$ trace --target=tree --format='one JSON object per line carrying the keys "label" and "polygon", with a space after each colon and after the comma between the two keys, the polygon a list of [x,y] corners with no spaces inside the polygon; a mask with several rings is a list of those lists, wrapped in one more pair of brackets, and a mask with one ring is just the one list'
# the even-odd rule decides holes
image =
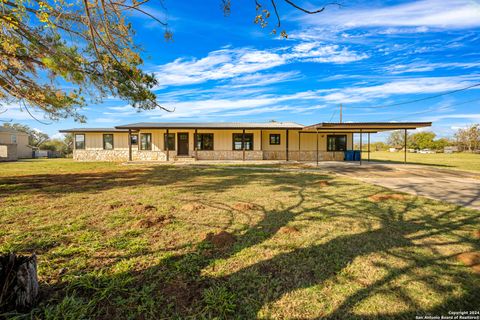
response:
{"label": "tree", "polygon": [[[403,131],[398,130],[391,132],[391,133],[387,140],[387,144],[392,147],[399,147],[403,148],[404,146],[405,136],[405,132]],[[407,143],[408,145],[409,138],[408,134],[407,137]]]}
{"label": "tree", "polygon": [[29,126],[20,124],[18,123],[11,124],[7,123],[3,123],[3,127],[13,129],[22,132],[27,133],[29,137],[29,144],[30,146],[39,147],[48,140],[49,140],[49,138],[48,134],[42,132],[31,128]]}
{"label": "tree", "polygon": [[374,151],[383,151],[388,149],[388,146],[383,142],[375,142],[371,143],[371,150]]}
{"label": "tree", "polygon": [[[165,108],[158,103],[153,89],[157,83],[156,77],[141,70],[140,48],[133,42],[134,31],[129,20],[129,13],[134,13],[149,17],[165,27],[164,37],[168,40],[172,40],[172,34],[168,29],[167,24],[147,12],[145,6],[150,0],[100,0],[96,1],[80,0],[76,1],[60,0],[1,0],[0,5],[0,102],[19,103],[30,114],[30,108],[43,110],[51,119],[72,117],[80,122],[86,119],[78,112],[88,99],[99,101],[108,95],[119,97],[139,109]],[[280,17],[277,5],[278,0],[264,1],[269,4],[269,8],[260,0],[256,0],[257,14],[254,21],[262,27],[266,26],[272,9],[277,19],[277,28],[281,25]],[[325,7],[315,10],[307,10],[291,0],[282,0],[287,4],[307,14],[315,14],[323,11]],[[231,0],[220,0],[225,16],[231,12]],[[282,36],[287,37],[286,32],[282,30]]]}
{"label": "tree", "polygon": [[[83,121],[83,117],[77,112],[79,107],[83,106],[87,95],[96,98],[101,98],[109,94],[125,99],[135,107],[150,109],[157,107],[155,95],[151,90],[156,83],[155,78],[139,70],[142,61],[132,40],[133,31],[131,26],[126,20],[125,12],[129,10],[143,11],[135,1],[131,3],[123,0],[115,1],[108,0],[94,1],[83,0],[77,3],[64,0],[27,1],[23,0],[0,0],[0,25],[2,29],[0,36],[0,99],[4,101],[22,103],[24,108],[34,107],[45,111],[51,118],[70,117]],[[72,90],[61,85],[61,81],[66,81],[73,85]]]}
{"label": "tree", "polygon": [[56,151],[60,153],[64,156],[66,156],[72,153],[73,140],[73,136],[72,134],[68,134],[62,139],[51,139],[43,144],[42,146],[42,150],[47,150]]}
{"label": "tree", "polygon": [[436,150],[444,150],[444,148],[448,146],[453,145],[452,141],[446,138],[442,138],[434,141],[434,147],[432,147]]}
{"label": "tree", "polygon": [[435,144],[434,140],[436,136],[436,134],[432,132],[418,132],[411,135],[409,140],[409,147],[415,149],[433,149],[435,148]]}
{"label": "tree", "polygon": [[474,124],[462,129],[458,129],[455,135],[457,146],[460,151],[467,151],[471,152],[480,149],[480,124]]}

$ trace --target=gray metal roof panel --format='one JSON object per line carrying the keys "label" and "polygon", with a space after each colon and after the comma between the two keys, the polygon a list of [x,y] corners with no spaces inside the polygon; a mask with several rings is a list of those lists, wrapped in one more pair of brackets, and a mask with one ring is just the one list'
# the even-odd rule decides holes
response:
{"label": "gray metal roof panel", "polygon": [[73,129],[69,129],[59,130],[60,133],[67,133],[80,132],[78,133],[85,132],[127,132],[129,131],[124,129],[110,128],[71,128]]}
{"label": "gray metal roof panel", "polygon": [[116,128],[123,129],[156,129],[154,128],[162,129],[166,128],[179,129],[202,129],[206,128],[211,129],[262,129],[301,129],[305,126],[294,122],[269,122],[263,123],[243,122],[203,122],[199,123],[189,122],[185,123],[177,122],[139,122],[141,123],[125,124],[127,125],[116,126]]}

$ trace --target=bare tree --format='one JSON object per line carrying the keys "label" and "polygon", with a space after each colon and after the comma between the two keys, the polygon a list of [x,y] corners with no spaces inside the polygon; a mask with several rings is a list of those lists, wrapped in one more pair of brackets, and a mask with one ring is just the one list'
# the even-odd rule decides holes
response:
{"label": "bare tree", "polygon": [[462,151],[467,151],[472,152],[480,149],[480,124],[474,124],[462,129],[458,129],[455,134],[455,138],[457,142],[457,147]]}

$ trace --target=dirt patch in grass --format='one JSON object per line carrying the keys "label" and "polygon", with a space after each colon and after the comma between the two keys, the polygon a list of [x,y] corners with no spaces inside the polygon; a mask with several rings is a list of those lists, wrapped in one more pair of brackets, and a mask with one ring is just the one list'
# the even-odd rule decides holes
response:
{"label": "dirt patch in grass", "polygon": [[476,239],[480,239],[480,230],[477,230],[473,232],[473,237]]}
{"label": "dirt patch in grass", "polygon": [[220,233],[216,234],[215,234],[211,232],[207,234],[205,240],[209,242],[217,249],[225,249],[229,247],[235,243],[236,241],[236,237],[230,233],[225,231],[221,231]]}
{"label": "dirt patch in grass", "polygon": [[131,208],[133,213],[138,214],[149,213],[156,212],[157,210],[156,206],[150,205],[146,205],[140,202],[134,203],[135,204],[120,202],[116,202],[109,204],[107,208],[110,210],[114,210],[116,209],[129,207]]}
{"label": "dirt patch in grass", "polygon": [[298,233],[299,231],[296,227],[288,226],[284,226],[279,229],[279,233],[286,234],[291,234]]}
{"label": "dirt patch in grass", "polygon": [[163,295],[174,304],[177,311],[187,310],[197,298],[201,296],[201,293],[203,289],[201,282],[197,281],[193,282],[188,282],[179,277],[169,282],[165,286],[162,290]]}
{"label": "dirt patch in grass", "polygon": [[318,185],[321,187],[328,187],[330,185],[328,181],[324,180],[320,180],[322,181],[319,181]]}
{"label": "dirt patch in grass", "polygon": [[370,196],[368,199],[373,202],[380,202],[390,200],[396,200],[401,201],[406,200],[407,197],[405,195],[401,194],[377,194]]}
{"label": "dirt patch in grass", "polygon": [[150,228],[156,226],[163,226],[168,224],[172,222],[174,217],[171,215],[162,215],[158,216],[150,217],[142,219],[137,222],[137,226],[141,228]]}
{"label": "dirt patch in grass", "polygon": [[257,209],[258,206],[252,203],[242,202],[238,202],[240,203],[237,203],[233,206],[235,210],[242,212],[253,210]]}
{"label": "dirt patch in grass", "polygon": [[110,210],[114,210],[116,209],[124,206],[124,204],[120,202],[114,202],[116,203],[112,203],[108,205],[108,207]]}
{"label": "dirt patch in grass", "polygon": [[184,211],[191,212],[197,212],[203,209],[205,209],[205,207],[203,204],[197,203],[188,203],[184,205],[180,208]]}
{"label": "dirt patch in grass", "polygon": [[471,267],[474,272],[480,274],[480,252],[465,252],[458,255],[457,256],[457,260],[458,260],[467,266]]}
{"label": "dirt patch in grass", "polygon": [[156,212],[157,210],[157,208],[155,206],[151,205],[145,205],[141,203],[138,203],[133,206],[133,211],[135,214],[139,214]]}

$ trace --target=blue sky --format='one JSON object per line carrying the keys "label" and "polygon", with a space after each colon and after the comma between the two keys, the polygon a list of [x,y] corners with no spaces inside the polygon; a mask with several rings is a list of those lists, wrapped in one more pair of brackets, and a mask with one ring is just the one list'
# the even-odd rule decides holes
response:
{"label": "blue sky", "polygon": [[[440,136],[450,136],[457,128],[480,121],[480,87],[418,103],[384,108],[380,106],[429,96],[465,87],[480,82],[480,2],[476,0],[368,1],[346,1],[343,7],[330,6],[322,13],[314,15],[303,14],[278,0],[283,28],[287,30],[289,38],[283,39],[270,33],[276,20],[270,18],[270,25],[263,29],[253,23],[255,12],[253,1],[232,0],[232,11],[230,17],[224,17],[220,7],[220,0],[165,1],[168,12],[150,5],[147,10],[168,21],[175,41],[166,43],[163,39],[163,27],[150,20],[134,16],[133,22],[137,31],[136,40],[144,49],[145,70],[156,74],[160,84],[156,90],[161,105],[176,111],[170,113],[160,110],[138,112],[121,100],[109,98],[102,103],[91,103],[83,110],[89,121],[82,125],[70,120],[63,120],[46,125],[37,122],[13,106],[1,117],[26,124],[52,135],[58,134],[58,129],[76,127],[109,127],[121,124],[144,121],[293,121],[304,124],[338,120],[340,103],[344,105],[343,121],[434,121],[433,130]],[[314,9],[316,1],[297,1],[305,7]]]}

